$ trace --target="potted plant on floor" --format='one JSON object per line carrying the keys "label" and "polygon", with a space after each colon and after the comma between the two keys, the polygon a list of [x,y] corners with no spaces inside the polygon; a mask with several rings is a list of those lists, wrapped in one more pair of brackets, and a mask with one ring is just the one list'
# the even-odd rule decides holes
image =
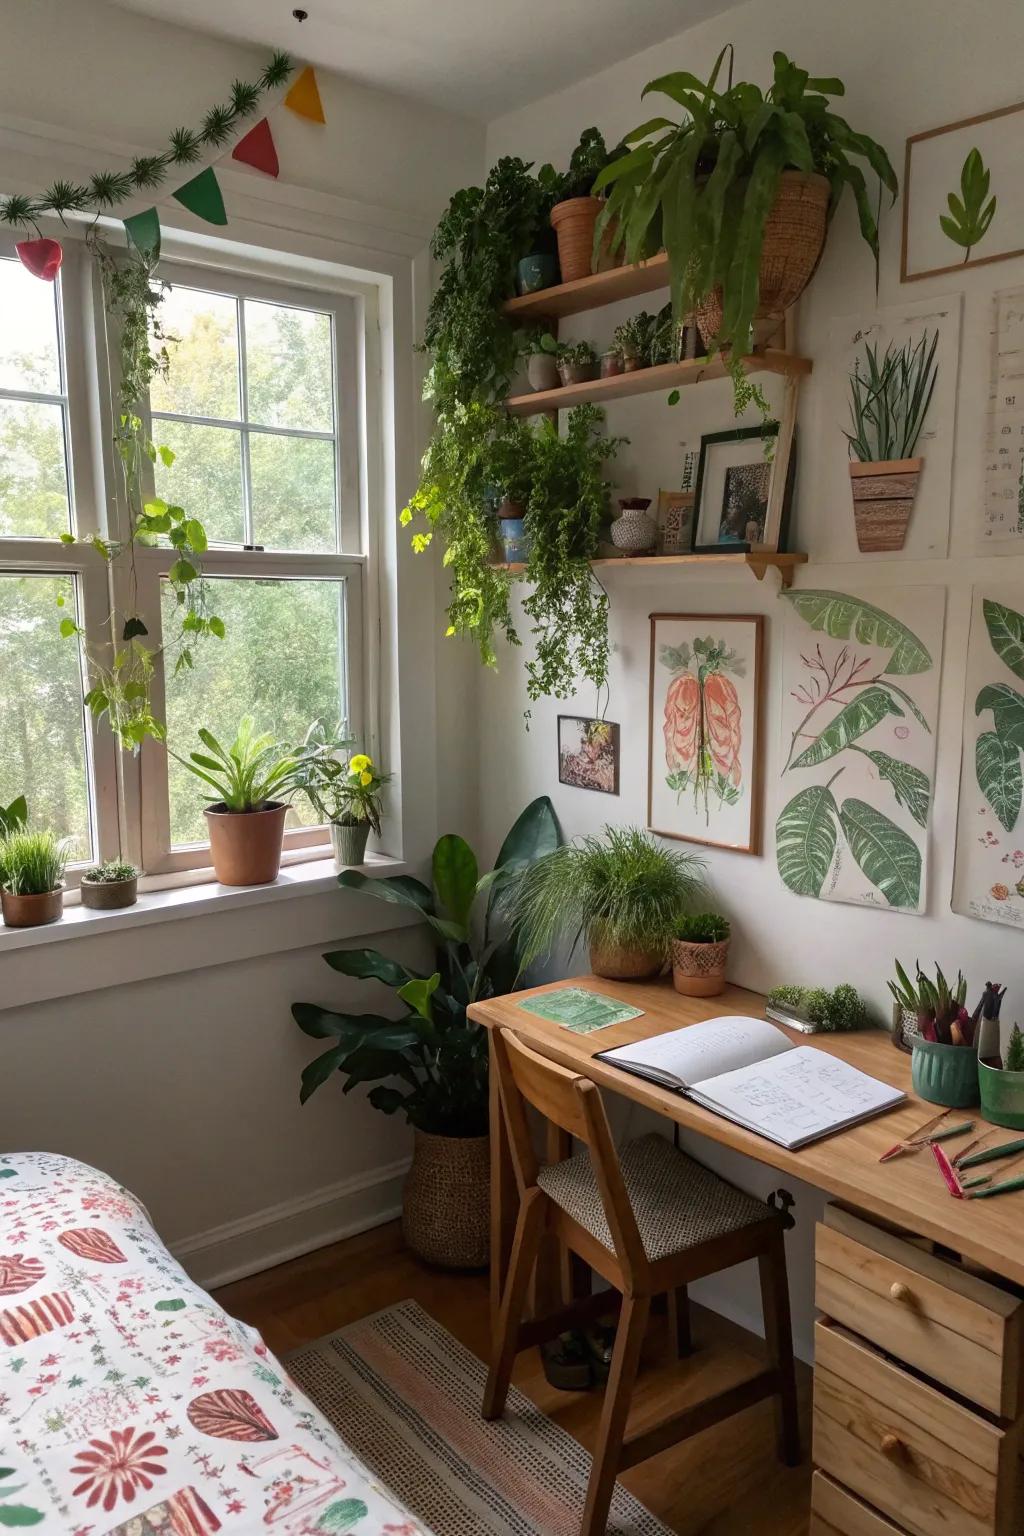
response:
{"label": "potted plant on floor", "polygon": [[132,863],[112,859],[84,872],[81,878],[80,893],[82,906],[94,910],[116,910],[130,907],[138,901],[138,870]]}
{"label": "potted plant on floor", "polygon": [[677,923],[671,945],[673,984],[678,993],[688,996],[713,996],[723,991],[726,983],[725,972],[728,956],[731,929],[728,920],[718,913],[707,912],[681,916]]}
{"label": "potted plant on floor", "polygon": [[491,873],[481,876],[475,854],[462,838],[447,834],[434,847],[430,886],[408,876],[376,879],[351,870],[338,875],[340,886],[416,912],[428,929],[436,954],[429,975],[365,947],[335,951],[323,957],[335,972],[362,980],[372,978],[393,989],[404,1011],[399,1018],[337,1012],[309,1003],[295,1003],[291,1013],[304,1033],[330,1046],[304,1069],[300,1097],[302,1103],[337,1070],[345,1077],[345,1092],[370,1083],[369,1103],[386,1114],[403,1113],[414,1130],[414,1153],[403,1199],[403,1228],[407,1244],[426,1261],[455,1269],[487,1264],[489,1228],[488,1059],[487,1032],[467,1019],[466,1009],[473,1001],[514,989],[520,967],[514,938],[498,936],[499,899],[511,876],[558,846],[561,834],[549,799],[541,796],[523,811],[503,843]]}
{"label": "potted plant on floor", "polygon": [[19,818],[0,839],[0,907],[5,925],[12,927],[33,927],[57,922],[63,914],[64,876],[70,853],[70,843],[49,830],[30,832]]}
{"label": "potted plant on floor", "polygon": [[719,87],[724,48],[707,83],[683,70],[651,80],[643,92],[664,94],[685,109],[681,123],[656,115],[625,137],[631,151],[608,165],[597,176],[592,192],[608,194],[595,229],[595,250],[610,227],[616,227],[627,263],[651,256],[663,246],[668,256],[673,312],[678,323],[696,311],[705,342],[728,354],[737,412],[755,397],[767,416],[767,404],[745,377],[741,361],[756,345],[766,345],[779,330],[784,315],[812,277],[824,246],[828,223],[847,184],[856,198],[862,234],[878,263],[878,233],[871,193],[858,160],[864,160],[895,200],[898,181],[885,151],[865,134],[856,132],[834,111],[828,98],[845,93],[841,80],[812,77],[779,51],[774,56],[774,81],[766,92],[748,81]]}
{"label": "potted plant on floor", "polygon": [[343,760],[340,753],[353,746],[341,725],[331,734],[318,722],[308,734],[300,759],[298,778],[300,787],[323,822],[329,826],[336,869],[364,863],[369,831],[381,836],[382,792],[392,775],[379,773],[368,753],[359,752]]}
{"label": "potted plant on floor", "polygon": [[219,882],[233,887],[272,883],[279,874],[285,821],[289,801],[300,786],[298,756],[276,743],[271,733],[255,735],[253,717],[244,716],[233,744],[225,749],[207,728],[197,732],[207,752],[192,752],[187,759],[170,752],[187,769],[214,790],[218,798],[205,809],[214,871]]}
{"label": "potted plant on floor", "polygon": [[858,358],[849,379],[852,432],[846,432],[851,456],[849,468],[858,546],[861,552],[895,551],[903,549],[924,458],[914,455],[934,391],[939,367],[935,358],[939,331],[929,339],[926,329],[915,344],[908,340],[900,349],[891,342],[880,360],[877,346],[865,342],[864,359]]}
{"label": "potted plant on floor", "polygon": [[966,981],[960,972],[955,987],[951,990],[940,968],[936,967],[936,982],[932,982],[916,965],[916,984],[911,982],[898,959],[895,963],[898,981],[887,983],[897,1005],[916,1018],[918,1034],[913,1038],[912,1079],[914,1091],[925,1100],[948,1107],[966,1107],[976,1104],[979,1098],[976,1023],[965,1009]]}
{"label": "potted plant on floor", "polygon": [[559,177],[550,166],[542,167],[539,180],[555,188],[555,200],[549,218],[557,236],[559,263],[563,283],[587,276],[598,267],[602,252],[594,256],[594,230],[602,205],[601,199],[593,194],[594,181],[611,161],[602,134],[595,126],[585,130],[571,156],[568,171]]}
{"label": "potted plant on floor", "polygon": [[687,852],[666,850],[641,829],[606,826],[602,836],[587,836],[556,849],[523,871],[509,897],[510,920],[519,939],[524,965],[551,953],[560,939],[569,937],[572,950],[581,940],[589,946],[591,970],[597,975],[615,979],[642,979],[658,974],[664,967],[681,914],[703,888],[704,860]]}

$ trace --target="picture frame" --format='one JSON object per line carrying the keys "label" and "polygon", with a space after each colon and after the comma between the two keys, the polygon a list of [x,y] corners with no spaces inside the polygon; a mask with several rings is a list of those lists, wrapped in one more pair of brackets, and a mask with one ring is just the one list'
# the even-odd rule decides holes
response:
{"label": "picture frame", "polygon": [[764,616],[755,614],[654,614],[650,615],[650,655],[647,824],[650,831],[666,838],[753,855],[761,854],[764,786]]}
{"label": "picture frame", "polygon": [[681,555],[691,553],[692,527],[695,498],[694,490],[672,490],[660,489],[658,496],[658,552],[665,555]]}
{"label": "picture frame", "polygon": [[620,790],[620,728],[618,723],[587,717],[559,714],[557,720],[558,781],[565,786],[618,796]]}
{"label": "picture frame", "polygon": [[756,548],[777,553],[785,548],[796,460],[795,438],[789,461],[787,481],[782,498],[772,497],[778,457],[765,458],[764,439],[779,439],[779,422],[771,422],[762,427],[735,428],[702,436],[694,495],[691,553],[744,554]]}

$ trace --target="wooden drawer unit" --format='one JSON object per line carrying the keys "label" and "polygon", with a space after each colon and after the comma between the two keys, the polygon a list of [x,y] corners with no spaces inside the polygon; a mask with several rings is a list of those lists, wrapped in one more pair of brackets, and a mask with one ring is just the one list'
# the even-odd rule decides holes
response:
{"label": "wooden drawer unit", "polygon": [[815,1465],[913,1536],[1020,1536],[1017,1511],[1019,1427],[1004,1429],[896,1365],[837,1325],[818,1322],[815,1329],[813,1456]]}
{"label": "wooden drawer unit", "polygon": [[809,1536],[906,1536],[905,1529],[894,1524],[821,1472],[815,1472],[812,1481],[811,1508]]}
{"label": "wooden drawer unit", "polygon": [[1021,1412],[1023,1304],[1018,1298],[832,1205],[816,1232],[816,1305],[820,1311],[892,1355],[996,1415],[1012,1420]]}

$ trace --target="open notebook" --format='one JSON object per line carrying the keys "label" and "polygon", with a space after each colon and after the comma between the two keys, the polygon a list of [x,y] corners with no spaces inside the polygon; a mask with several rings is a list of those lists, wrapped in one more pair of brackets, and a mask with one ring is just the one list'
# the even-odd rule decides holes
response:
{"label": "open notebook", "polygon": [[905,1093],[869,1076],[820,1048],[794,1045],[778,1028],[760,1019],[729,1016],[710,1020],[599,1053],[601,1060],[679,1092],[712,1111],[787,1148],[794,1149],[862,1121],[904,1100]]}

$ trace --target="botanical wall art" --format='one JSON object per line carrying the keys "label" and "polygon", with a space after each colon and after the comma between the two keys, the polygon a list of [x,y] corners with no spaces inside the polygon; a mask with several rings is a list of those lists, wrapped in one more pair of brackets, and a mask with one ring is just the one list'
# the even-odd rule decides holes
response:
{"label": "botanical wall art", "polygon": [[1024,288],[1000,291],[993,295],[993,320],[991,342],[991,376],[986,445],[983,523],[980,542],[983,547],[998,543],[1024,549],[1024,390],[1021,377],[1021,357],[1024,350]]}
{"label": "botanical wall art", "polygon": [[1024,102],[912,135],[907,141],[905,158],[901,279],[907,281],[1024,255],[1024,191],[1018,169],[1024,149]]}
{"label": "botanical wall art", "polygon": [[953,900],[953,909],[966,915],[1024,929],[1024,816],[1022,812],[1022,756],[1024,752],[1024,587],[1020,582],[1004,588],[975,587],[967,662],[962,761]]}
{"label": "botanical wall art", "polygon": [[919,587],[886,594],[883,608],[843,593],[816,590],[789,591],[783,656],[782,781],[775,832],[778,867],[783,881],[794,893],[826,900],[912,911],[925,910],[927,831],[934,781],[935,741],[945,589]]}
{"label": "botanical wall art", "polygon": [[569,786],[613,794],[619,794],[619,753],[620,733],[619,724],[600,719],[559,715],[558,720],[558,782]]}
{"label": "botanical wall art", "polygon": [[763,623],[761,616],[654,614],[651,621],[648,825],[660,835],[750,853],[760,851],[762,753],[760,735]]}
{"label": "botanical wall art", "polygon": [[833,561],[876,559],[901,551],[909,558],[940,558],[947,554],[962,299],[959,295],[836,319],[820,366],[825,376],[820,399],[817,463],[816,527],[812,534],[816,558]]}

